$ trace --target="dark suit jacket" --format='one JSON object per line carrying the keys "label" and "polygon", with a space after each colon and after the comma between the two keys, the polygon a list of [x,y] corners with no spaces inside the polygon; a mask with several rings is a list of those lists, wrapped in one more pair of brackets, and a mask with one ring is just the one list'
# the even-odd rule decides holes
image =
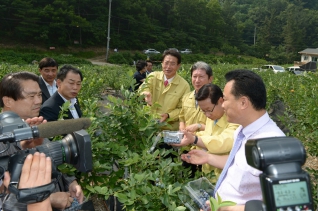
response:
{"label": "dark suit jacket", "polygon": [[50,98],[50,95],[46,85],[42,77],[40,75],[39,77],[39,81],[38,81],[40,88],[42,92],[42,106],[44,102],[49,98]]}
{"label": "dark suit jacket", "polygon": [[[60,107],[64,104],[64,100],[63,99],[59,94],[57,90],[49,99],[45,101],[41,108],[40,112],[40,116],[42,116],[48,121],[54,121],[58,120],[60,109],[61,111]],[[77,101],[76,104],[74,106],[80,118],[82,115],[82,113],[79,105]],[[65,119],[74,119],[70,110],[68,110],[67,115],[68,116],[63,118]]]}

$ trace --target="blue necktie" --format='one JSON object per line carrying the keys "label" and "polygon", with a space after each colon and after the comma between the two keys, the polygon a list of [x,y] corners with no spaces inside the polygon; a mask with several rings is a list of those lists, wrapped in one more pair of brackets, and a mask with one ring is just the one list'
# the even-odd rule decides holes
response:
{"label": "blue necktie", "polygon": [[214,191],[214,195],[216,195],[216,193],[219,187],[223,181],[227,173],[229,167],[230,167],[234,160],[235,156],[243,141],[245,136],[244,135],[242,132],[243,128],[238,134],[236,141],[231,151],[227,161],[217,182]]}

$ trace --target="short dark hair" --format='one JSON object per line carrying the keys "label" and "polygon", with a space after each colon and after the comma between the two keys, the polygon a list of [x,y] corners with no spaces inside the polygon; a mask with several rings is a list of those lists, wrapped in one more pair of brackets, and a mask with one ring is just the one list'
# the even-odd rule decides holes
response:
{"label": "short dark hair", "polygon": [[10,73],[4,76],[0,83],[0,107],[4,107],[3,99],[2,98],[6,96],[11,98],[15,100],[16,101],[20,99],[24,99],[24,97],[22,94],[23,89],[21,85],[21,81],[25,81],[30,80],[34,81],[38,83],[39,78],[36,74],[29,72],[25,71],[21,71],[21,72]]}
{"label": "short dark hair", "polygon": [[57,67],[58,69],[58,64],[54,59],[49,57],[46,57],[42,59],[39,63],[39,69],[41,69],[47,67]]}
{"label": "short dark hair", "polygon": [[243,69],[238,69],[229,72],[225,74],[225,78],[227,82],[234,80],[233,86],[231,90],[231,94],[232,94],[237,98],[244,96],[248,97],[251,102],[253,106],[256,110],[261,110],[266,108],[266,103],[267,97],[266,88],[264,83],[262,79],[259,75],[252,71]]}
{"label": "short dark hair", "polygon": [[196,95],[195,99],[198,101],[202,101],[208,99],[206,98],[210,98],[212,104],[217,104],[219,99],[222,98],[223,98],[223,93],[220,87],[214,84],[208,83],[210,84],[206,84],[201,87],[196,94]]}
{"label": "short dark hair", "polygon": [[209,78],[212,76],[213,76],[213,72],[211,67],[206,63],[202,61],[199,61],[194,64],[192,66],[190,70],[191,74],[191,78],[192,77],[193,71],[196,70],[200,69],[201,70],[205,70],[205,71]]}
{"label": "short dark hair", "polygon": [[61,67],[57,75],[57,79],[60,79],[62,81],[64,80],[69,72],[73,72],[73,73],[81,75],[80,76],[82,82],[83,78],[82,74],[80,70],[70,65],[63,65],[65,66]]}
{"label": "short dark hair", "polygon": [[152,60],[146,60],[147,63],[149,63],[153,64]]}
{"label": "short dark hair", "polygon": [[136,69],[137,71],[141,71],[143,69],[147,66],[147,62],[143,60],[138,60],[136,63]]}
{"label": "short dark hair", "polygon": [[176,57],[178,61],[178,64],[182,63],[181,62],[181,54],[177,51],[173,49],[168,49],[170,50],[165,50],[162,56],[162,62],[168,54],[169,55]]}

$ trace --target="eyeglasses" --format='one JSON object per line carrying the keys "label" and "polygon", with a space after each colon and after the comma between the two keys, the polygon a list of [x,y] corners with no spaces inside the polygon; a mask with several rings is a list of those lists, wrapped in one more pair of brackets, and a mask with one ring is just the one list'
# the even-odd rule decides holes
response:
{"label": "eyeglasses", "polygon": [[169,66],[173,67],[177,65],[175,62],[168,62],[167,61],[163,62],[164,67],[165,66]]}
{"label": "eyeglasses", "polygon": [[213,110],[214,111],[216,104],[214,104],[214,106],[212,110],[205,110],[207,111],[199,110],[206,115],[208,115],[212,114]]}

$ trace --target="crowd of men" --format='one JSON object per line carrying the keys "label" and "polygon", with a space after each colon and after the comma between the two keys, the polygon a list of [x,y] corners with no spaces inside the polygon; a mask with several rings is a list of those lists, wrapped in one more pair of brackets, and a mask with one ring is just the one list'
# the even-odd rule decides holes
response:
{"label": "crowd of men", "polygon": [[[137,83],[130,90],[145,96],[145,104],[152,107],[153,111],[158,114],[160,121],[169,124],[169,130],[181,130],[185,134],[180,143],[174,146],[190,146],[189,151],[181,155],[181,159],[189,164],[202,165],[202,172],[215,171],[218,178],[215,188],[215,194],[219,194],[223,200],[236,202],[237,206],[223,207],[218,210],[244,210],[245,203],[250,200],[262,200],[262,195],[259,180],[260,171],[249,166],[245,158],[245,144],[247,140],[267,137],[284,136],[284,134],[269,117],[266,111],[266,89],[262,78],[252,71],[246,70],[234,70],[224,74],[227,82],[224,88],[213,84],[213,70],[206,62],[196,62],[191,68],[191,80],[194,90],[190,92],[190,87],[187,81],[177,73],[181,65],[181,54],[174,50],[168,50],[163,53],[161,66],[163,71],[152,71],[152,61],[137,61],[134,77]],[[57,62],[51,58],[44,58],[39,63],[40,77],[30,72],[9,73],[0,81],[0,104],[3,111],[12,111],[16,113],[31,125],[43,124],[48,121],[55,121],[61,119],[76,119],[82,116],[77,96],[80,91],[83,78],[81,71],[71,65],[65,65],[59,69]],[[75,178],[63,175],[63,184],[59,184],[56,190],[47,200],[34,206],[52,207],[54,209],[64,209],[70,206],[75,197],[81,203],[83,199],[83,193]],[[37,174],[31,178],[37,178],[38,174],[43,174],[37,169],[49,166],[51,161],[38,153],[28,157],[25,163],[26,174]],[[3,210],[37,210],[17,201],[10,193],[9,193],[4,200]],[[51,140],[43,139],[22,141],[15,146],[11,146],[5,153],[10,154],[14,153],[18,150],[34,147]],[[47,172],[42,175],[45,180],[39,181],[35,179],[29,182],[40,186],[52,180],[45,176]],[[61,115],[61,107],[65,102],[69,102],[69,108]],[[37,164],[34,172],[29,171],[32,161]],[[8,182],[9,175],[7,173],[4,183]],[[0,149],[4,149],[4,145],[0,143]],[[27,182],[31,177],[24,177]],[[157,103],[161,106],[151,106]]]}
{"label": "crowd of men", "polygon": [[270,118],[266,110],[266,89],[262,78],[254,72],[247,70],[233,70],[225,74],[226,84],[222,92],[220,87],[212,83],[213,79],[212,68],[204,62],[196,62],[191,69],[191,78],[194,91],[190,92],[189,85],[177,72],[181,64],[181,57],[179,53],[173,50],[168,50],[163,53],[162,64],[162,71],[150,73],[147,79],[139,88],[141,94],[145,96],[146,103],[150,106],[158,102],[161,107],[155,107],[154,111],[161,117],[160,122],[168,122],[173,130],[180,130],[185,132],[180,144],[174,146],[184,146],[189,145],[193,146],[189,152],[181,155],[181,159],[189,163],[197,165],[203,165],[202,171],[207,172],[214,170],[218,178],[214,191],[215,196],[220,195],[222,200],[236,202],[236,206],[221,207],[219,211],[225,210],[232,211],[244,210],[246,202],[252,200],[262,200],[262,193],[259,179],[260,171],[248,165],[245,156],[245,144],[248,140],[269,137],[286,136]]}
{"label": "crowd of men", "polygon": [[[49,121],[55,121],[59,119],[73,119],[80,118],[82,114],[77,100],[77,96],[81,88],[81,83],[83,79],[81,71],[74,67],[69,65],[62,66],[58,72],[58,63],[53,58],[43,58],[39,63],[39,67],[40,77],[33,73],[25,71],[7,74],[2,79],[0,83],[0,105],[2,108],[2,112],[11,111],[17,114],[20,118],[25,120],[30,126],[43,124]],[[46,203],[49,203],[53,210],[60,210],[70,207],[74,199],[82,203],[84,197],[82,189],[78,184],[74,176],[68,176],[63,174],[61,178],[57,183],[54,193],[51,194]],[[16,144],[10,144],[9,149],[5,151],[2,155],[11,155],[19,150],[23,150],[28,148],[32,148],[51,141],[47,139],[39,138],[30,140],[22,141]],[[2,210],[18,211],[31,210],[27,204],[18,202],[14,194],[10,193],[3,199]],[[65,115],[60,114],[61,106],[68,101],[71,103]],[[0,142],[0,151],[5,150],[7,146]],[[34,155],[35,160],[39,160],[38,155]]]}

